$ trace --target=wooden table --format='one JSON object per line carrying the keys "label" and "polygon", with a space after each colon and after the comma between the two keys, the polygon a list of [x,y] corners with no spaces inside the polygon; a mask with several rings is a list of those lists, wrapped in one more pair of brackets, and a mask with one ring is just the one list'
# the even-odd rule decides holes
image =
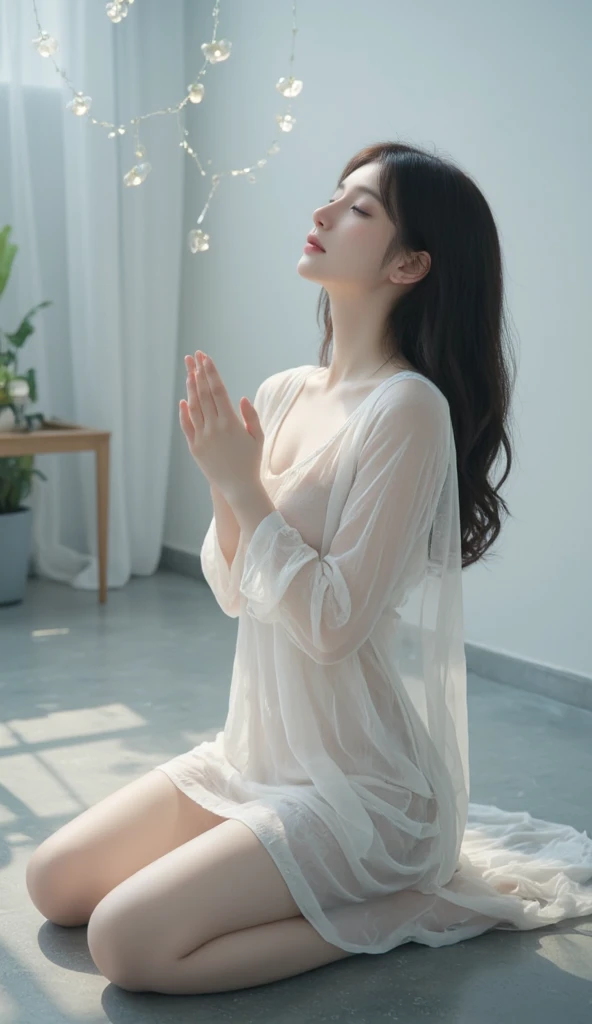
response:
{"label": "wooden table", "polygon": [[110,432],[67,423],[59,420],[44,420],[42,429],[26,432],[0,432],[0,457],[94,450],[96,457],[96,478],[99,578],[99,603],[107,603],[107,589],[108,525]]}

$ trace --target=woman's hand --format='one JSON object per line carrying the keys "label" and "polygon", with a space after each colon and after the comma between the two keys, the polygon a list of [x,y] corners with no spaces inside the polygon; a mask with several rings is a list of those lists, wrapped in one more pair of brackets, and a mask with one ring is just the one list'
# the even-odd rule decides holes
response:
{"label": "woman's hand", "polygon": [[187,372],[187,400],[181,400],[179,406],[180,422],[193,458],[212,486],[217,487],[228,502],[235,495],[259,483],[264,434],[256,411],[247,398],[241,398],[240,407],[244,423],[240,420],[230,401],[226,388],[212,361],[198,350],[194,356],[185,356]]}

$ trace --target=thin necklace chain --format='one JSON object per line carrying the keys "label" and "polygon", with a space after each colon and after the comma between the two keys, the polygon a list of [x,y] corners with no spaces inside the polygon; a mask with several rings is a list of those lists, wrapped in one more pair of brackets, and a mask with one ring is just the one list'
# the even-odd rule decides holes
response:
{"label": "thin necklace chain", "polygon": [[385,365],[391,360],[391,357],[390,357],[385,360],[371,376],[373,376]]}

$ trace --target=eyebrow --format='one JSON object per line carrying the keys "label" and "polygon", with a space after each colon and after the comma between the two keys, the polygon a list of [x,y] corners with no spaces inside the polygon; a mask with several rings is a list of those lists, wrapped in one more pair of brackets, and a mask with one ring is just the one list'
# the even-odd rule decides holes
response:
{"label": "eyebrow", "polygon": [[[366,193],[374,197],[382,206],[382,201],[381,197],[377,192],[370,188],[366,186],[361,185],[357,185],[352,187],[352,191],[356,191]],[[335,190],[344,189],[345,186],[341,183],[337,185]]]}

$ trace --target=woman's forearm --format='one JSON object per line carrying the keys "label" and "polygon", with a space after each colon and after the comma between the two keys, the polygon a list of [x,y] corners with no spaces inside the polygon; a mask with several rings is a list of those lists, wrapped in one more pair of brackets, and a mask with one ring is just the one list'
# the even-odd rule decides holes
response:
{"label": "woman's forearm", "polygon": [[210,488],[216,524],[216,531],[220,546],[229,568],[231,568],[237,549],[241,532],[239,524],[232,509],[221,492],[214,484]]}

